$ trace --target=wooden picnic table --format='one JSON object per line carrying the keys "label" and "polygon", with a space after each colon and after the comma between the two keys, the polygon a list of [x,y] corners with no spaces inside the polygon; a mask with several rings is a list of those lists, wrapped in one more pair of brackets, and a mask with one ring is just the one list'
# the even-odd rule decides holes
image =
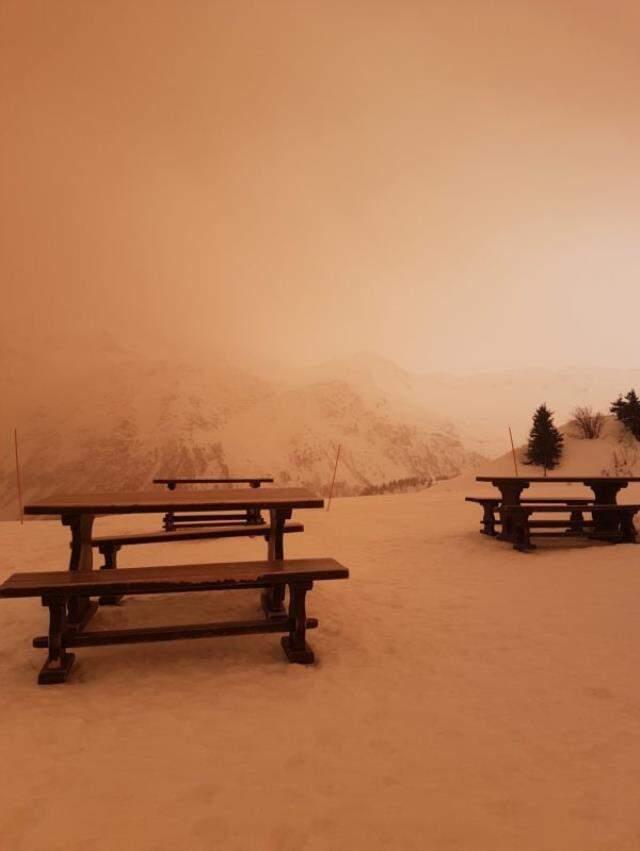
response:
{"label": "wooden picnic table", "polygon": [[[175,490],[178,484],[222,484],[226,485],[239,484],[247,484],[252,488],[260,488],[263,483],[274,483],[274,478],[266,476],[251,477],[200,478],[185,478],[179,477],[157,478],[153,479],[153,484],[165,484],[169,490]],[[181,515],[179,519],[179,526],[187,525],[209,523],[221,515]],[[249,523],[260,522],[260,509],[253,508],[246,511],[246,516],[235,516],[231,518],[222,518],[227,520],[232,519],[241,519]],[[176,529],[176,523],[175,512],[167,512],[163,519],[163,525],[166,530]]]}
{"label": "wooden picnic table", "polygon": [[[71,532],[71,551],[69,565],[70,571],[91,571],[93,567],[92,530],[96,516],[105,515],[159,513],[190,510],[201,511],[248,510],[252,509],[269,511],[271,517],[268,548],[268,560],[281,560],[283,556],[283,539],[285,523],[296,509],[315,509],[324,507],[324,499],[303,488],[254,488],[241,489],[226,488],[209,491],[159,491],[97,494],[77,494],[52,497],[26,505],[23,512],[28,515],[58,515]],[[69,625],[79,630],[84,628],[97,609],[97,604],[78,597],[69,601]],[[284,595],[284,586],[277,586],[271,601],[274,608],[281,608]]]}
{"label": "wooden picnic table", "polygon": [[[617,505],[617,497],[619,492],[631,483],[640,483],[640,477],[624,476],[613,477],[585,475],[580,476],[476,476],[476,482],[488,482],[498,489],[501,495],[501,501],[503,505],[520,505],[522,492],[533,483],[558,484],[573,484],[578,483],[590,488],[593,492],[596,505]],[[602,513],[594,516],[594,534],[605,536],[609,535],[616,521],[614,516]]]}

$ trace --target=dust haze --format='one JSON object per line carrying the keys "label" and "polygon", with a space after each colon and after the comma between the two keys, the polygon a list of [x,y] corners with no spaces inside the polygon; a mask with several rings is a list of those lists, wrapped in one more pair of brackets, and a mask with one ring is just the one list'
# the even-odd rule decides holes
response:
{"label": "dust haze", "polygon": [[362,493],[394,481],[432,482],[504,451],[508,424],[522,441],[532,409],[543,399],[565,420],[576,403],[603,406],[638,380],[637,344],[640,194],[637,98],[639,14],[635,3],[616,3],[605,12],[599,2],[301,3],[4,3],[0,9],[0,153],[2,300],[0,349],[2,392],[0,469],[1,511],[15,512],[10,434],[17,426],[22,438],[27,496],[63,488],[144,486],[155,473],[258,469],[323,491],[337,444],[345,445],[340,493]]}
{"label": "dust haze", "polygon": [[[640,193],[637,93],[640,19],[636,3],[563,2],[301,3],[3,3],[0,9],[0,162],[3,343],[36,350],[44,368],[51,348],[64,348],[86,361],[99,360],[102,334],[161,356],[184,352],[201,359],[227,357],[244,366],[304,366],[368,350],[415,372],[471,372],[529,367],[639,367],[637,343]],[[6,354],[4,368],[22,378],[23,358]]]}

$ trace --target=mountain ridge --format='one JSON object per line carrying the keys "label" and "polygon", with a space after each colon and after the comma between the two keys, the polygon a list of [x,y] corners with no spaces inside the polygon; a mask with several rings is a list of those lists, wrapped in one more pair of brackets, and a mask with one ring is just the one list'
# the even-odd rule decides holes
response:
{"label": "mountain ridge", "polygon": [[[404,391],[400,392],[393,372],[389,378],[371,377],[317,372],[292,380],[270,382],[231,364],[196,364],[185,359],[157,358],[104,344],[97,363],[66,361],[66,368],[53,375],[32,371],[28,383],[5,394],[3,431],[8,434],[12,424],[18,424],[24,501],[70,491],[140,490],[149,487],[154,477],[164,475],[203,476],[273,472],[277,484],[298,484],[326,494],[339,444],[342,448],[335,494],[357,494],[392,481],[416,478],[427,484],[456,475],[479,459],[464,449],[450,423],[427,412]],[[15,471],[11,452],[0,453],[0,517],[16,517]]]}

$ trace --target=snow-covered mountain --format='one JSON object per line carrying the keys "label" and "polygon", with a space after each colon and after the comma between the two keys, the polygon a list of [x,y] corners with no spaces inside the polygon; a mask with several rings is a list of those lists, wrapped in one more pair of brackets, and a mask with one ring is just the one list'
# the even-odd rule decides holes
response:
{"label": "snow-covered mountain", "polygon": [[[88,356],[55,350],[47,364],[20,360],[22,380],[4,384],[2,426],[5,438],[0,457],[0,517],[16,516],[15,468],[10,433],[18,426],[24,501],[59,492],[148,488],[154,476],[170,474],[183,475],[272,473],[278,484],[304,485],[325,493],[330,482],[338,445],[342,446],[335,491],[339,494],[357,494],[392,481],[409,480],[425,484],[455,475],[478,458],[465,451],[450,422],[430,414],[416,399],[411,377],[387,361],[356,358],[351,365],[335,364],[271,381],[216,357],[207,362],[168,356],[161,359],[124,348],[107,339]],[[3,351],[3,362],[22,357],[18,351]]]}

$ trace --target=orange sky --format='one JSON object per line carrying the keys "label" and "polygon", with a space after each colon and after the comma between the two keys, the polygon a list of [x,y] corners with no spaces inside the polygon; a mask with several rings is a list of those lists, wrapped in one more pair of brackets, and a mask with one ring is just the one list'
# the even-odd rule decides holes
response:
{"label": "orange sky", "polygon": [[57,335],[70,342],[106,329],[125,342],[136,338],[163,346],[191,343],[242,355],[307,363],[363,349],[376,350],[415,370],[466,370],[543,365],[640,366],[638,331],[640,315],[640,4],[635,0],[442,0],[315,0],[199,2],[187,0],[88,3],[84,0],[0,0],[0,251],[4,310],[0,323],[4,339]]}

